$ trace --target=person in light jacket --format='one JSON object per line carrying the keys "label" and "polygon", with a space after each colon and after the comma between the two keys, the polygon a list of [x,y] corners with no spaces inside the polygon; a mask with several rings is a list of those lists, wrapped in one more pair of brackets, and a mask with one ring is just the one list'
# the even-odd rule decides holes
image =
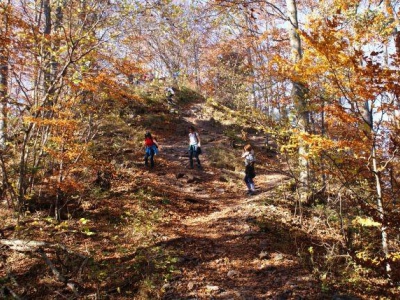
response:
{"label": "person in light jacket", "polygon": [[255,193],[255,187],[253,179],[255,176],[255,167],[254,169],[255,159],[254,150],[250,144],[247,144],[244,148],[244,152],[242,156],[243,159],[244,157],[245,171],[245,175],[244,180],[246,185],[248,189],[247,194],[252,195]]}
{"label": "person in light jacket", "polygon": [[199,156],[201,149],[201,142],[200,137],[198,133],[195,129],[194,126],[190,126],[189,129],[189,152],[190,168],[193,168],[193,157],[195,157],[197,163],[197,167],[201,170],[201,163],[199,157]]}

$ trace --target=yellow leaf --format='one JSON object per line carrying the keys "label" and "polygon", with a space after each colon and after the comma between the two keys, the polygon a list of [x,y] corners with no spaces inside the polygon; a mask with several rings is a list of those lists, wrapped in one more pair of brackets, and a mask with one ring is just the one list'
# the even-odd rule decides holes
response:
{"label": "yellow leaf", "polygon": [[364,227],[377,227],[381,226],[381,223],[373,221],[371,218],[361,217],[356,217],[352,222],[352,224],[356,226],[356,225],[360,225]]}

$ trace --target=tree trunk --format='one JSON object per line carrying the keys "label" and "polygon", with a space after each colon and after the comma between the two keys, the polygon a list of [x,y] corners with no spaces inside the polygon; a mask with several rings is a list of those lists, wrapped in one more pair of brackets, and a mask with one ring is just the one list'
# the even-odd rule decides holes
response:
{"label": "tree trunk", "polygon": [[[256,75],[254,70],[253,55],[252,51],[253,45],[252,41],[251,44],[247,48],[248,62],[252,78],[252,87],[251,91],[254,109],[258,107],[258,103],[257,98],[255,80],[256,82]],[[252,34],[254,26],[248,15],[248,11],[245,14],[246,25],[249,31],[249,36],[253,36]]]}
{"label": "tree trunk", "polygon": [[376,148],[375,143],[373,143],[372,152],[372,170],[374,174],[376,186],[377,200],[376,198],[377,209],[379,213],[381,224],[381,229],[380,227],[381,235],[381,240],[382,250],[385,256],[386,261],[385,265],[386,275],[390,278],[391,271],[391,267],[389,261],[387,260],[389,257],[389,250],[388,243],[387,228],[385,220],[384,208],[382,199],[382,190],[379,172],[377,165],[376,152]]}
{"label": "tree trunk", "polygon": [[[289,23],[289,34],[292,59],[293,63],[297,63],[302,57],[302,52],[300,36],[297,31],[298,27],[297,8],[295,0],[286,0]],[[306,89],[303,83],[294,80],[292,89],[292,98],[299,117],[298,124],[300,132],[308,132],[309,122],[309,112],[307,107],[306,94]],[[307,193],[309,184],[308,163],[307,154],[308,156],[308,150],[306,145],[300,138],[299,143],[299,148],[298,152],[299,156],[299,197],[300,203],[307,201]]]}
{"label": "tree trunk", "polygon": [[[9,28],[9,10],[10,0],[9,2],[0,4],[0,35],[3,40],[0,47],[0,152],[4,151],[6,149],[7,141],[7,123],[8,117],[7,113],[9,70],[9,47],[8,49],[10,35]],[[2,156],[3,153],[0,153],[1,158],[1,164],[2,182],[0,188],[0,198],[4,198],[7,190],[12,190],[12,188],[8,181],[8,176],[5,163]],[[12,196],[7,205],[12,206],[14,198]]]}
{"label": "tree trunk", "polygon": [[19,163],[19,168],[18,191],[18,211],[21,212],[25,210],[25,196],[27,188],[26,180],[27,174],[26,175],[27,165],[27,159],[29,151],[28,150],[28,145],[30,138],[30,134],[34,124],[30,124],[29,128],[25,130],[25,133],[23,142],[21,146],[21,151]]}
{"label": "tree trunk", "polygon": [[201,91],[201,83],[200,60],[200,45],[198,41],[196,40],[195,39],[193,43],[194,59],[194,64],[195,78],[195,82],[197,91]]}
{"label": "tree trunk", "polygon": [[[49,90],[52,85],[53,78],[52,73],[51,63],[53,55],[51,49],[51,45],[50,36],[52,32],[52,24],[51,9],[50,0],[43,0],[43,10],[45,26],[43,31],[44,37],[43,41],[44,45],[44,50],[43,54],[44,58],[44,69],[43,92],[43,99],[48,95],[45,94],[52,94],[52,91]],[[50,117],[51,112],[50,111],[51,104],[52,100],[52,96],[48,96],[46,102],[44,106],[45,110],[44,111],[45,117]]]}
{"label": "tree trunk", "polygon": [[399,25],[400,23],[400,19],[397,13],[390,0],[385,0],[385,5],[386,15],[388,19],[392,17],[397,25],[393,34],[394,38],[395,45],[397,57],[400,59],[400,29]]}
{"label": "tree trunk", "polygon": [[[368,131],[364,133],[370,137],[372,146],[371,147],[372,172],[375,180],[376,198],[377,211],[378,211],[381,223],[381,242],[382,250],[384,254],[386,260],[388,259],[389,255],[388,239],[387,232],[387,228],[385,222],[385,216],[383,202],[381,181],[380,177],[380,173],[379,169],[377,165],[376,148],[376,139],[374,135],[373,111],[370,106],[368,101],[365,101],[360,109],[360,113],[364,123],[366,124]],[[390,278],[391,269],[390,262],[386,261],[385,265],[386,275]]]}
{"label": "tree trunk", "polygon": [[63,20],[63,4],[61,0],[56,1],[55,18],[53,21],[51,2],[50,0],[44,0],[43,5],[43,9],[45,21],[45,25],[43,33],[45,37],[44,42],[44,83],[43,81],[44,89],[44,98],[47,97],[47,102],[45,106],[49,111],[49,117],[53,116],[51,112],[55,101],[55,96],[54,95],[57,89],[54,84],[59,68],[59,63],[56,56],[60,46],[59,39],[56,34],[61,28]]}
{"label": "tree trunk", "polygon": [[0,25],[0,31],[1,35],[4,40],[0,48],[0,149],[5,149],[7,136],[7,108],[8,86],[9,69],[8,66],[9,62],[9,58],[8,39],[10,34],[9,31],[9,20],[8,11],[10,0],[6,3],[1,4],[0,9],[1,16]]}
{"label": "tree trunk", "polygon": [[[386,15],[388,19],[392,18],[396,21],[395,22],[397,25],[393,33],[393,38],[395,46],[396,53],[397,59],[400,59],[400,20],[396,11],[393,7],[390,0],[385,0],[385,3]],[[400,128],[400,104],[396,96],[394,100],[395,102],[394,121],[396,128]]]}
{"label": "tree trunk", "polygon": [[[54,106],[57,102],[57,89],[54,84],[56,79],[56,75],[59,71],[59,64],[57,60],[56,53],[58,52],[60,45],[57,35],[57,33],[61,28],[63,20],[63,5],[61,0],[57,0],[56,3],[54,25],[53,22],[51,13],[50,0],[45,0],[44,5],[45,22],[46,26],[44,32],[45,35],[52,36],[49,38],[50,44],[45,46],[49,51],[46,55],[48,58],[48,64],[46,61],[46,66],[44,79],[45,92],[48,98],[47,103],[44,103],[45,109],[45,117],[50,118],[54,118]],[[62,201],[62,194],[58,186],[54,204],[55,220],[60,221],[60,213]],[[63,178],[63,159],[61,158],[59,165],[59,185],[61,185]],[[48,128],[44,128],[43,133],[44,134],[43,138],[47,140],[46,135],[51,133]],[[63,154],[63,149],[60,150]]]}

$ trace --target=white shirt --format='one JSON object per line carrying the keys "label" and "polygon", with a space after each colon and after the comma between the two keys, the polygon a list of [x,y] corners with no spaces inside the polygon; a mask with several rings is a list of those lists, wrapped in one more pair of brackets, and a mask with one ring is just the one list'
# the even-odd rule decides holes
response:
{"label": "white shirt", "polygon": [[194,133],[189,133],[189,139],[190,145],[197,145],[198,143],[198,136],[197,132],[192,132]]}
{"label": "white shirt", "polygon": [[249,152],[247,151],[241,156],[245,158],[245,166],[247,166],[255,162],[255,160],[254,151],[252,150]]}

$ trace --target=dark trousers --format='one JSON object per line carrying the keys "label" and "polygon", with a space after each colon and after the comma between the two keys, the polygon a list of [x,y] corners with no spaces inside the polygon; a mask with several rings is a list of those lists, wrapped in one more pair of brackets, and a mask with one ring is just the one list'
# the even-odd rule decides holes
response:
{"label": "dark trousers", "polygon": [[253,179],[256,176],[255,173],[254,165],[247,165],[245,169],[245,175],[244,180],[248,189],[249,192],[252,193],[255,191],[255,187]]}
{"label": "dark trousers", "polygon": [[193,168],[193,157],[197,158],[196,159],[197,165],[199,168],[201,165],[198,152],[197,151],[197,146],[195,145],[191,145],[189,149],[189,155],[190,163],[190,167]]}
{"label": "dark trousers", "polygon": [[252,178],[248,175],[246,174],[244,178],[244,180],[249,191],[250,190],[254,190],[254,183],[253,178]]}

